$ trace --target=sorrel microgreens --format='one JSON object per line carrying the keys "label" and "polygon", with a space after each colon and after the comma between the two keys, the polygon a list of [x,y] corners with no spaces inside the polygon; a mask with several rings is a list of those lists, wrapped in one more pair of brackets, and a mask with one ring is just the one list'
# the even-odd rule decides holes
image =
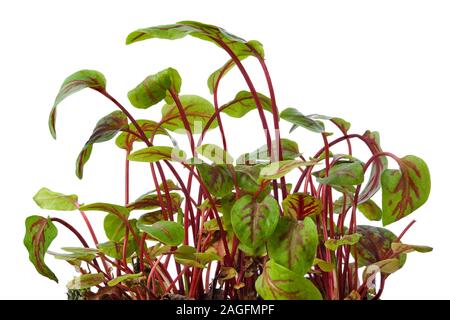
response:
{"label": "sorrel microgreens", "polygon": [[[59,281],[43,260],[47,253],[74,266],[80,275],[68,283],[69,297],[82,299],[379,299],[387,278],[404,265],[407,252],[430,252],[430,247],[405,244],[400,241],[414,220],[398,236],[385,228],[356,224],[360,214],[385,226],[406,217],[425,203],[430,193],[430,174],[424,161],[414,155],[399,157],[381,149],[378,133],[370,131],[360,134],[349,133],[350,123],[340,118],[320,115],[304,115],[292,107],[279,112],[271,79],[264,57],[263,47],[257,40],[246,41],[217,27],[191,21],[183,21],[175,24],[140,29],[128,35],[127,44],[154,38],[179,39],[188,35],[211,42],[226,51],[231,59],[210,76],[207,83],[213,97],[213,103],[196,95],[180,95],[182,81],[177,71],[169,68],[148,77],[128,93],[129,102],[136,108],[146,109],[164,101],[161,120],[135,119],[128,110],[107,91],[105,77],[97,71],[83,69],[64,80],[48,119],[51,133],[56,138],[55,124],[58,105],[67,97],[83,88],[91,88],[111,101],[118,109],[100,119],[76,160],[76,174],[80,179],[95,144],[116,138],[116,145],[126,153],[125,174],[125,203],[121,205],[106,203],[80,204],[76,195],[65,195],[42,187],[33,199],[41,208],[55,211],[78,211],[89,229],[92,245],[67,221],[57,217],[30,216],[26,220],[25,244],[31,261],[39,273],[53,280]],[[239,119],[255,108],[258,112],[266,139],[265,145],[234,160],[228,152],[228,141],[220,118],[225,115]],[[308,158],[299,152],[297,142],[279,136],[280,118],[292,125],[291,131],[300,127],[321,136],[323,144]],[[147,162],[153,184],[146,193],[134,201],[129,201],[129,162]],[[218,102],[219,85],[228,70],[238,67],[250,91],[240,91],[232,101],[220,106]],[[256,58],[262,68],[268,88],[269,96],[258,93],[242,61],[249,57]],[[57,235],[57,225],[71,231],[82,245],[62,249],[63,254],[47,250]],[[104,230],[108,241],[100,243],[85,211],[105,211]],[[372,156],[364,162],[352,155],[352,143],[355,139],[363,142]],[[170,132],[186,134],[190,147],[189,152],[180,151]],[[218,127],[220,131],[220,145],[202,143],[205,133]],[[347,154],[333,154],[333,146],[346,144]],[[164,147],[158,141],[158,136],[168,136],[174,145]],[[381,209],[372,198],[382,188]],[[325,129],[325,122],[337,128],[338,137]],[[298,173],[290,185],[286,180],[287,173]],[[397,163],[397,169],[388,169],[388,157]],[[134,150],[135,142],[145,142],[146,148]]]}

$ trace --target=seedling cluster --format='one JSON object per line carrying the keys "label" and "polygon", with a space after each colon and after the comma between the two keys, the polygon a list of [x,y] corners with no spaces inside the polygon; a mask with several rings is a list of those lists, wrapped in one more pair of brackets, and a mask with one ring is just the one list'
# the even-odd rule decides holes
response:
{"label": "seedling cluster", "polygon": [[[396,235],[383,227],[405,218],[425,203],[430,193],[430,174],[424,160],[412,155],[401,157],[382,150],[378,132],[350,133],[350,123],[340,118],[315,114],[305,115],[292,107],[279,111],[262,44],[256,40],[247,41],[215,26],[192,21],[184,21],[174,24],[140,29],[129,34],[127,44],[154,38],[174,40],[190,36],[215,44],[229,54],[229,60],[209,77],[207,84],[212,95],[212,102],[199,96],[182,94],[182,79],[175,69],[169,68],[149,76],[128,93],[129,101],[134,108],[146,109],[163,103],[160,119],[135,119],[129,110],[107,91],[105,78],[99,71],[83,70],[72,74],[62,84],[50,114],[49,125],[52,136],[56,138],[55,122],[59,104],[72,94],[86,88],[94,90],[110,101],[116,110],[100,119],[76,160],[76,175],[81,179],[95,144],[115,139],[115,145],[126,153],[124,190],[126,202],[118,204],[100,202],[82,205],[77,196],[64,194],[41,188],[33,198],[40,208],[52,211],[51,217],[34,215],[27,218],[24,243],[29,252],[29,257],[38,272],[55,281],[59,281],[44,261],[50,255],[75,267],[79,275],[67,284],[70,299],[287,299],[291,300],[314,299],[379,299],[382,293],[385,281],[405,264],[407,253],[431,251],[429,247],[402,243],[402,238],[415,221],[410,222],[401,234]],[[266,143],[234,159],[230,153],[222,117],[244,118],[253,109],[258,113]],[[292,126],[291,130],[306,130],[319,136],[321,143],[308,157],[300,152],[296,141],[280,136],[281,121]],[[231,101],[219,106],[218,93],[221,82],[232,68],[238,68],[248,86]],[[137,199],[129,200],[130,164],[135,162],[148,163],[149,191]],[[242,61],[247,58],[257,59],[261,67],[268,87],[268,95],[257,92],[252,79]],[[58,233],[58,228],[65,228],[74,234],[74,247],[65,247],[57,252],[48,250]],[[73,216],[81,216],[89,230],[89,239],[64,219],[53,215],[53,211],[74,211]],[[104,212],[104,230],[94,230],[86,214],[87,210]],[[361,141],[372,155],[364,161],[353,154],[352,143]],[[220,140],[215,144],[203,144],[204,137],[211,129],[220,131]],[[380,221],[380,226],[358,225],[361,215],[372,221]],[[180,150],[174,136],[187,139],[189,150]],[[335,153],[334,148],[344,144],[347,153]],[[381,188],[381,206],[372,198]],[[108,241],[100,242],[97,235],[103,231]],[[388,157],[397,165],[388,169]]]}

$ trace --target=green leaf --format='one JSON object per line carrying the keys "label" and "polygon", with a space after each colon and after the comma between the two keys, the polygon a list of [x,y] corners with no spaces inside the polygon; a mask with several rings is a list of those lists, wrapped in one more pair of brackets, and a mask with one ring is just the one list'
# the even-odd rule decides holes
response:
{"label": "green leaf", "polygon": [[48,255],[49,254],[53,255],[56,259],[66,261],[72,265],[79,266],[80,266],[82,261],[90,262],[95,259],[96,255],[92,253],[56,253],[48,251]]}
{"label": "green leaf", "polygon": [[[237,160],[237,164],[255,164],[262,161],[265,162],[270,160],[269,151],[267,145],[265,145],[250,153],[246,153],[240,156]],[[291,140],[282,138],[280,140],[282,152],[282,156],[284,160],[293,160],[300,155],[299,149],[297,143]],[[272,141],[272,154],[274,157],[274,159],[279,159],[278,152],[278,146],[275,141]]]}
{"label": "green leaf", "polygon": [[[213,105],[207,100],[199,96],[193,95],[184,95],[179,97],[182,106],[184,111],[192,133],[197,134],[201,133],[206,126],[211,117],[215,115],[215,110]],[[178,107],[175,103],[171,102],[172,103],[165,104],[162,109],[162,113],[161,126],[167,130],[179,133],[185,133],[186,131]],[[216,119],[210,124],[209,130],[216,128],[218,124]]]}
{"label": "green leaf", "polygon": [[[226,43],[233,53],[238,56],[252,53],[248,45],[255,46],[255,42],[247,42],[243,39],[234,35],[219,27],[194,21],[180,21],[175,24],[155,26],[147,28],[139,29],[129,34],[126,40],[126,44],[131,44],[136,42],[154,38],[173,40],[184,38],[187,35],[207,41],[212,42],[219,46],[220,46],[220,42]],[[254,49],[260,54],[262,45],[258,43],[260,45]]]}
{"label": "green leaf", "polygon": [[201,163],[196,165],[196,167],[199,173],[201,178],[209,192],[214,196],[219,197],[223,197],[231,193],[234,186],[232,176],[228,169],[227,165],[219,164],[214,164],[210,165],[205,163]]}
{"label": "green leaf", "polygon": [[[258,109],[254,98],[251,92],[245,91],[241,91],[237,93],[234,99],[230,101],[221,107],[222,111],[229,116],[236,118],[240,118],[244,116],[249,112],[253,110]],[[261,103],[263,109],[267,111],[272,112],[271,101],[268,97],[260,93],[256,93]]]}
{"label": "green leaf", "polygon": [[170,221],[159,221],[150,225],[143,224],[139,222],[137,224],[138,229],[149,234],[153,238],[165,244],[173,246],[177,246],[184,241],[184,229],[182,225],[176,222]]}
{"label": "green leaf", "polygon": [[101,273],[97,273],[95,274],[84,274],[78,277],[75,277],[67,284],[67,288],[71,290],[81,290],[90,288],[98,285],[104,282],[105,282],[105,278],[103,274]]}
{"label": "green leaf", "polygon": [[330,239],[326,240],[324,244],[326,248],[330,249],[330,250],[334,251],[338,249],[338,247],[345,245],[354,245],[360,241],[362,235],[358,233],[352,233],[354,234],[349,234],[345,235],[338,239]]}
{"label": "green leaf", "polygon": [[172,68],[168,68],[149,76],[128,93],[129,100],[133,106],[137,108],[146,109],[158,103],[163,100],[168,96],[170,97],[169,90],[178,93],[180,92],[181,84],[182,80],[178,72]]}
{"label": "green leaf", "polygon": [[[77,159],[76,166],[76,172],[77,176],[81,179],[83,175],[83,169],[85,164],[89,159],[93,144],[98,143],[105,142],[111,140],[120,131],[122,131],[128,128],[128,118],[122,111],[118,110],[107,115],[99,120],[96,125],[89,139],[85,144]],[[86,152],[89,148],[89,156],[86,157]]]}
{"label": "green leaf", "polygon": [[218,146],[214,144],[204,144],[196,148],[198,153],[210,160],[214,163],[217,164],[233,164],[234,160],[232,156],[229,153]]}
{"label": "green leaf", "polygon": [[320,269],[321,270],[325,272],[332,272],[335,268],[334,264],[321,259],[315,258],[313,261],[313,265],[317,265]]}
{"label": "green leaf", "polygon": [[175,252],[174,255],[176,262],[177,262],[183,265],[188,266],[199,268],[205,268],[207,264],[213,261],[220,261],[221,259],[219,256],[211,252],[199,252],[193,247],[185,245],[181,245]]}
{"label": "green leaf", "polygon": [[152,224],[159,221],[164,220],[165,220],[165,218],[162,212],[162,210],[155,210],[157,211],[148,212],[144,214],[139,217],[138,221],[143,224]]}
{"label": "green leaf", "polygon": [[[135,135],[139,134],[135,126],[131,123],[128,131],[120,133],[117,137],[115,142],[118,147],[125,150],[132,151],[134,142],[139,141],[143,141]],[[164,135],[170,137],[169,133],[165,129],[161,127],[159,123],[149,120],[137,120],[138,124],[144,132],[148,139],[152,139],[156,135]]]}
{"label": "green leaf", "polygon": [[[358,198],[358,204],[362,204],[372,197],[380,189],[381,183],[381,175],[384,170],[387,169],[388,161],[386,156],[377,157],[372,163],[370,175],[366,185],[361,191]],[[382,152],[380,144],[380,140],[379,133],[377,132],[366,131],[363,136],[365,140],[373,151],[378,153]]]}
{"label": "green leaf", "polygon": [[367,201],[363,203],[358,205],[358,210],[369,220],[373,221],[377,221],[381,220],[382,215],[382,211],[376,203],[372,200],[367,200]]}
{"label": "green leaf", "polygon": [[382,194],[382,207],[383,215],[382,219],[383,225],[388,225],[405,217],[423,205],[429,197],[431,185],[430,174],[429,170],[425,162],[416,156],[409,155],[399,160],[400,170],[395,170],[389,169],[384,171],[381,176]]}
{"label": "green leaf", "polygon": [[103,225],[105,232],[106,235],[109,240],[117,242],[121,241],[125,235],[126,227],[127,225],[123,219],[123,217],[118,217],[117,215],[113,214],[110,213],[105,216],[104,220]]}
{"label": "green leaf", "polygon": [[391,244],[391,248],[394,255],[398,255],[404,253],[409,253],[413,252],[426,253],[430,252],[434,249],[432,247],[426,246],[413,245],[405,244],[398,242],[394,242]]}
{"label": "green leaf", "polygon": [[107,284],[112,287],[124,282],[131,280],[138,279],[141,277],[142,277],[142,273],[138,273],[136,274],[125,274],[121,276],[115,278],[109,281]]}
{"label": "green leaf", "polygon": [[152,146],[134,152],[128,156],[129,161],[145,162],[149,162],[151,163],[163,160],[177,161],[178,162],[184,160],[186,157],[186,153],[178,148],[174,148],[165,146]]}
{"label": "green leaf", "polygon": [[129,210],[125,207],[118,205],[106,203],[102,203],[98,202],[100,203],[95,203],[81,206],[79,210],[86,211],[100,211],[109,213],[121,218],[124,220],[128,219],[129,214]]}
{"label": "green leaf", "polygon": [[288,217],[281,217],[275,230],[268,240],[267,245],[269,257],[275,262],[300,275],[304,275],[312,267],[318,244],[318,236],[316,226],[311,218],[307,217],[302,221],[298,221]]}
{"label": "green leaf", "polygon": [[[119,259],[119,260],[123,259],[123,242],[120,242],[108,241],[103,243],[99,243],[97,247],[100,252],[106,255],[115,259]],[[136,252],[136,245],[135,241],[128,241],[127,243],[126,254],[126,258],[128,258]]]}
{"label": "green leaf", "polygon": [[314,173],[319,183],[328,185],[337,186],[348,186],[357,185],[361,184],[364,180],[364,169],[362,164],[358,161],[345,161],[337,163],[329,169],[328,176],[326,174],[324,169],[319,172]]}
{"label": "green leaf", "polygon": [[241,242],[238,246],[239,250],[240,250],[245,253],[246,256],[251,257],[262,257],[266,255],[267,254],[266,250],[266,246],[264,244],[257,247],[251,247],[246,245]]}
{"label": "green leaf", "polygon": [[[211,94],[214,94],[214,89],[218,82],[220,75],[222,78],[235,66],[235,62],[231,59],[230,59],[220,68],[212,73],[209,77],[207,83]],[[255,40],[250,40],[247,44],[254,48],[257,53],[262,57],[264,57],[264,51],[263,47],[261,43]],[[242,52],[238,57],[239,60],[242,61],[254,53],[250,50],[247,52]]]}
{"label": "green leaf", "polygon": [[313,114],[306,117],[308,117],[315,120],[329,120],[344,132],[348,132],[351,126],[351,124],[345,120],[341,118],[335,117],[326,116],[317,114]]}
{"label": "green leaf", "polygon": [[78,196],[73,194],[71,195],[66,195],[52,191],[47,188],[41,188],[36,194],[33,199],[38,206],[43,209],[51,210],[66,211],[70,211],[77,210]]}
{"label": "green leaf", "polygon": [[282,202],[282,206],[283,210],[285,216],[289,216],[295,219],[301,220],[306,217],[310,217],[315,216],[321,214],[322,210],[322,204],[321,200],[314,197],[308,194],[304,193],[296,193],[288,195]]}
{"label": "green leaf", "polygon": [[[130,211],[135,210],[149,210],[161,207],[161,203],[157,194],[151,192],[143,195],[134,201],[128,204],[127,207]],[[177,193],[171,192],[169,195],[171,202],[173,211],[177,211],[180,207],[183,200],[181,196]],[[166,194],[162,193],[161,195],[163,202],[164,207],[168,208],[168,204]]]}
{"label": "green leaf", "polygon": [[88,145],[84,147],[83,148],[79,154],[76,161],[76,176],[81,179],[83,176],[83,171],[85,163],[88,161],[92,152],[93,147],[92,145]]}
{"label": "green leaf", "polygon": [[233,229],[237,237],[243,244],[252,248],[256,248],[269,238],[274,231],[278,222],[280,212],[278,202],[270,195],[266,196],[261,202],[257,202],[251,195],[245,195],[238,199],[233,206],[231,212],[231,221]]}
{"label": "green leaf", "polygon": [[[261,185],[261,181],[259,181],[260,172],[263,165],[259,164],[260,165],[237,165],[235,168],[237,181],[239,188],[243,191],[247,193],[253,194],[257,193],[260,189]],[[271,190],[271,186],[269,185],[259,194],[265,194],[265,195],[269,194]]]}
{"label": "green leaf", "polygon": [[[357,227],[356,232],[363,235],[357,244],[358,264],[359,267],[371,265],[379,261],[387,259],[391,249],[391,243],[396,242],[397,236],[390,231],[384,228],[361,225]],[[406,259],[406,255],[402,255],[400,259],[403,265]]]}
{"label": "green leaf", "polygon": [[29,259],[33,264],[38,272],[42,275],[57,282],[59,281],[55,275],[45,263],[44,258],[49,246],[56,237],[58,233],[57,229],[49,218],[46,218],[35,215],[27,218],[25,222],[26,231],[24,239],[24,244],[28,251],[29,255]]}
{"label": "green leaf", "polygon": [[325,128],[323,123],[308,116],[303,115],[302,113],[297,110],[293,108],[287,108],[280,113],[280,118],[286,120],[294,125],[289,132],[291,132],[299,126],[309,130],[313,132],[320,133],[325,132]]}
{"label": "green leaf", "polygon": [[74,93],[86,88],[90,88],[94,90],[100,91],[105,90],[106,84],[106,80],[104,76],[100,72],[92,70],[82,70],[77,72],[66,78],[62,85],[56,98],[52,109],[49,118],[49,128],[52,135],[56,140],[56,133],[55,126],[57,111],[57,106],[66,98]]}
{"label": "green leaf", "polygon": [[290,160],[285,160],[277,162],[273,162],[266,166],[261,169],[260,174],[260,179],[267,180],[275,180],[280,178],[284,176],[293,170],[299,167],[306,166],[311,166],[317,164],[317,161],[312,161]]}
{"label": "green leaf", "polygon": [[393,258],[388,259],[382,260],[370,265],[364,270],[363,275],[363,280],[367,280],[369,276],[373,275],[379,272],[386,274],[391,274],[399,270],[402,266],[402,261],[399,259]]}
{"label": "green leaf", "polygon": [[220,284],[222,284],[226,282],[228,280],[234,279],[238,274],[238,273],[235,268],[231,267],[222,267],[220,270],[220,272],[218,278]]}
{"label": "green leaf", "polygon": [[76,247],[63,247],[61,249],[67,252],[73,253],[88,254],[96,254],[100,251],[98,249],[94,248]]}
{"label": "green leaf", "polygon": [[257,278],[255,285],[256,290],[261,297],[266,300],[323,300],[320,291],[315,287],[311,281],[307,279],[302,275],[295,273],[271,260],[269,260],[265,265],[263,273]]}

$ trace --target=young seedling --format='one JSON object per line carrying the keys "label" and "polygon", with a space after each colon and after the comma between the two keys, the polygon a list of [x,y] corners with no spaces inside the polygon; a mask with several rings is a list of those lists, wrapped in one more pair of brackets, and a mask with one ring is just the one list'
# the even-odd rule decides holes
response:
{"label": "young seedling", "polygon": [[[58,278],[45,263],[46,254],[75,266],[79,275],[67,284],[69,299],[291,299],[380,299],[386,279],[405,265],[407,253],[432,251],[429,247],[406,244],[400,241],[415,221],[410,222],[401,234],[396,235],[384,227],[407,217],[426,202],[430,192],[430,174],[424,160],[412,155],[401,157],[382,150],[378,132],[350,133],[350,123],[340,118],[314,114],[305,115],[292,107],[279,111],[262,44],[255,40],[247,41],[215,26],[192,21],[184,21],[174,24],[140,29],[129,34],[127,44],[154,38],[175,40],[189,35],[212,43],[224,50],[230,58],[222,67],[212,73],[207,82],[213,102],[199,96],[182,94],[182,79],[176,69],[168,68],[146,78],[127,94],[132,107],[145,109],[162,104],[160,119],[135,119],[129,110],[107,91],[105,78],[99,71],[85,70],[76,72],[64,81],[56,98],[49,119],[50,132],[55,139],[57,107],[74,92],[89,88],[104,96],[117,109],[99,120],[76,160],[76,175],[81,179],[95,144],[111,140],[126,154],[124,191],[125,203],[113,204],[101,202],[81,205],[77,196],[58,193],[43,187],[33,198],[38,206],[49,211],[72,211],[83,219],[89,230],[89,240],[64,219],[57,217],[31,216],[26,219],[25,243],[31,261],[39,273],[58,282]],[[258,113],[267,144],[251,147],[249,152],[234,159],[229,153],[229,143],[221,117],[241,118],[253,110]],[[290,131],[305,130],[320,136],[322,142],[308,158],[301,153],[296,141],[280,137],[280,120],[292,126]],[[151,184],[145,194],[133,201],[129,200],[130,162],[148,162]],[[231,68],[238,68],[248,87],[226,103],[219,106],[218,93],[222,81]],[[257,59],[261,67],[268,87],[268,96],[258,92],[242,61],[247,58]],[[74,234],[74,245],[54,252],[48,250],[58,232],[58,228],[65,228]],[[104,211],[104,232],[107,242],[99,242],[100,231],[93,228],[85,211]],[[363,142],[372,155],[364,161],[353,154],[352,142]],[[217,144],[202,144],[205,135],[217,127],[221,135]],[[180,150],[173,133],[186,135],[190,150]],[[346,154],[334,154],[335,147],[342,144],[348,149]],[[381,189],[381,208],[372,197]],[[358,225],[361,216],[374,222],[370,225]],[[137,149],[134,142],[145,143],[145,148]],[[388,157],[397,165],[388,169]],[[165,146],[163,141],[173,141]],[[293,180],[287,181],[287,173]],[[383,226],[375,226],[379,220]]]}

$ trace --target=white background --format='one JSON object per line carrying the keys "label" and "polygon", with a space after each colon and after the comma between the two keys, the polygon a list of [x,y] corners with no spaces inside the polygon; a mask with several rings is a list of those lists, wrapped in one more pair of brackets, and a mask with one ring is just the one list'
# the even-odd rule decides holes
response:
{"label": "white background", "polygon": [[[428,204],[391,228],[398,233],[413,217],[418,222],[404,238],[405,242],[433,246],[435,251],[425,255],[411,254],[404,268],[388,280],[383,299],[449,299],[447,270],[450,262],[448,243],[450,220],[448,209],[448,110],[450,102],[450,3],[446,1],[261,1],[47,1],[0,1],[0,104],[1,108],[0,245],[1,299],[65,299],[65,283],[75,274],[70,267],[48,256],[47,261],[60,279],[59,285],[40,276],[29,262],[23,243],[24,219],[31,214],[55,214],[41,211],[32,201],[32,196],[42,186],[64,193],[76,193],[84,203],[99,201],[118,203],[123,201],[123,152],[110,143],[96,145],[81,182],[74,174],[75,158],[99,118],[113,110],[113,105],[94,92],[84,91],[67,100],[60,106],[57,123],[58,141],[52,140],[47,128],[47,116],[61,82],[74,71],[86,68],[101,70],[107,78],[109,91],[127,106],[126,93],[146,76],[169,66],[177,68],[183,78],[182,93],[198,94],[210,98],[206,85],[208,75],[227,60],[226,54],[213,45],[191,38],[174,42],[159,40],[148,41],[130,46],[124,46],[125,35],[137,28],[169,23],[189,19],[219,25],[242,37],[261,41],[265,47],[267,62],[272,74],[280,109],[293,105],[305,113],[319,113],[343,117],[353,124],[352,131],[361,133],[368,129],[381,131],[382,147],[399,155],[416,154],[428,162],[432,176],[432,191]],[[264,141],[255,111],[248,118],[236,120],[224,116],[225,129],[229,135],[230,151],[235,156],[259,147]],[[136,165],[132,172],[132,199],[152,187],[147,167]],[[247,88],[235,69],[224,81],[219,97],[222,103],[232,98],[237,91]],[[311,155],[321,141],[299,128],[292,136],[306,155]],[[259,91],[267,92],[256,64],[249,59],[245,64],[258,80],[254,80]],[[62,230],[53,250],[65,245],[77,245],[71,235]],[[130,110],[137,116],[158,120],[160,105],[145,111]],[[75,212],[54,213],[71,221],[86,234],[86,229]],[[101,212],[88,214],[101,227]],[[284,125],[282,134],[288,136],[288,126]],[[218,142],[214,133],[209,141]]]}

